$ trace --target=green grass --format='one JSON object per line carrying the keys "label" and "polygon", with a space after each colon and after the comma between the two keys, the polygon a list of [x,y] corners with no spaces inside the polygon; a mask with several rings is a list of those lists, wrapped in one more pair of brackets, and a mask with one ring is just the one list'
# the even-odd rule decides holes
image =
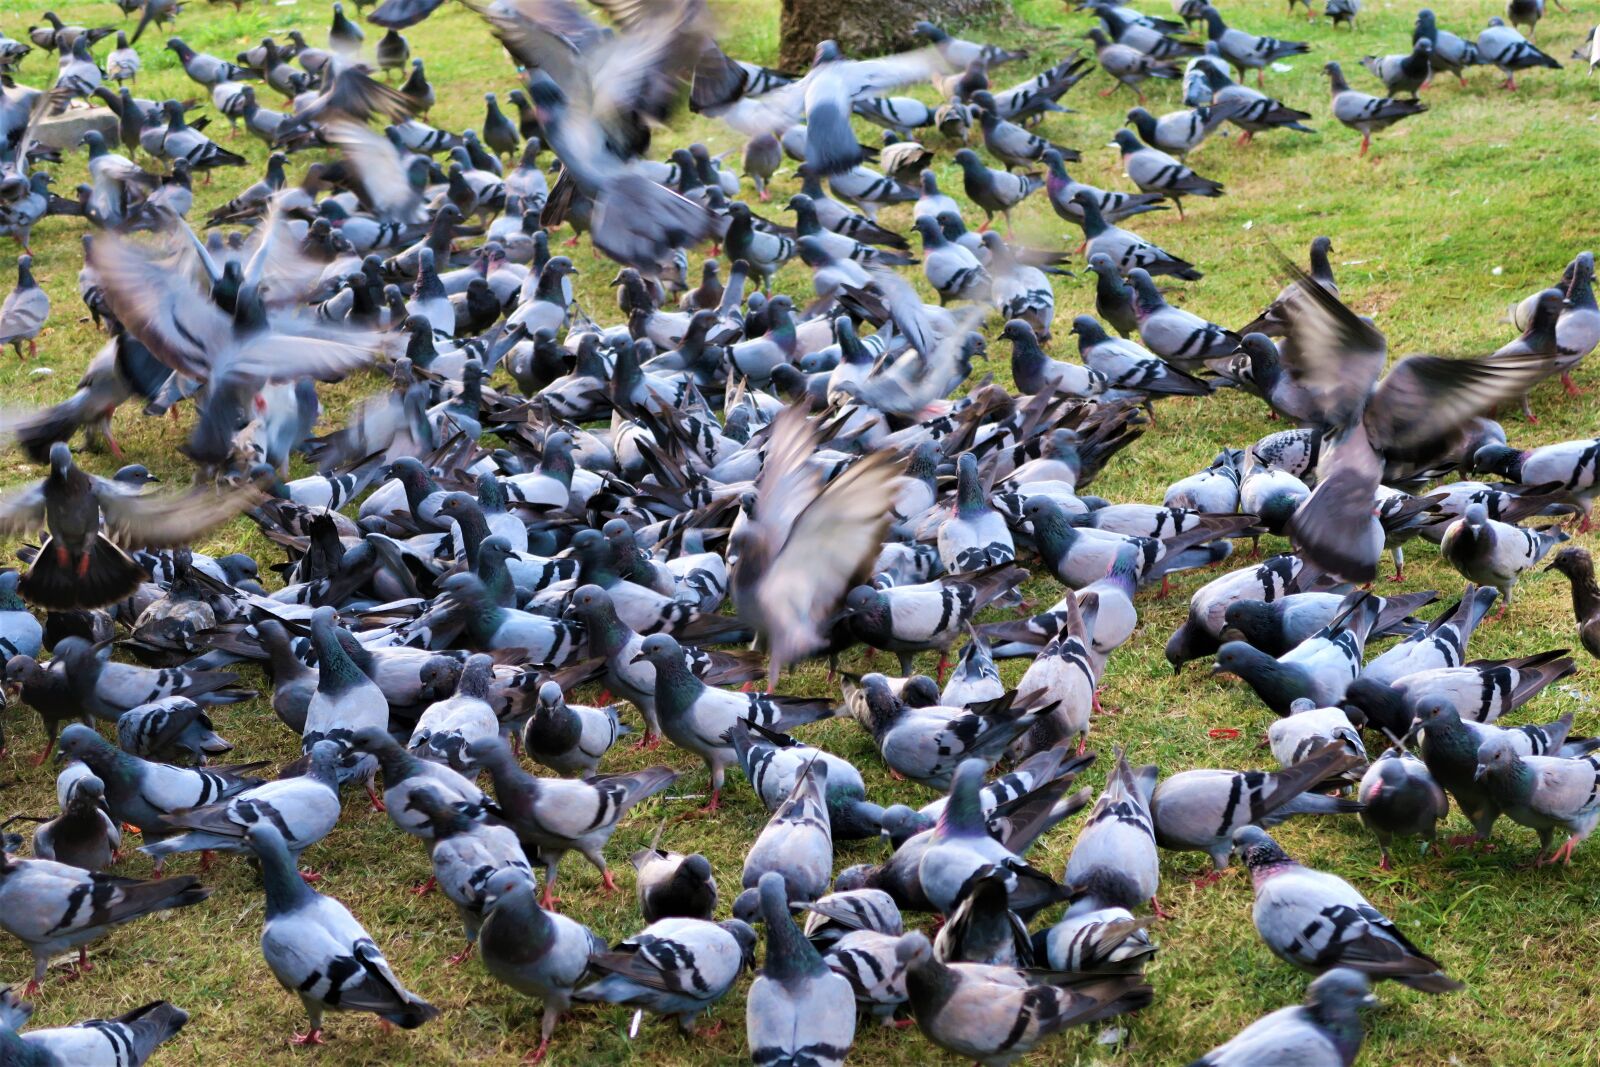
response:
{"label": "green grass", "polygon": [[[1368,4],[1357,35],[1286,18],[1278,1],[1228,4],[1227,15],[1248,30],[1313,41],[1315,52],[1268,76],[1271,93],[1315,113],[1318,135],[1269,134],[1242,151],[1219,139],[1191,157],[1196,169],[1227,184],[1225,199],[1193,203],[1187,224],[1168,213],[1136,219],[1134,228],[1202,266],[1207,277],[1173,299],[1224,324],[1246,321],[1276,290],[1265,240],[1299,257],[1313,235],[1331,234],[1342,292],[1358,312],[1374,316],[1396,352],[1483,353],[1510,337],[1500,318],[1511,301],[1548,283],[1589,240],[1600,94],[1579,68],[1529,73],[1515,95],[1497,90],[1493,71],[1473,71],[1465,91],[1446,78],[1424,95],[1433,110],[1376,138],[1376,163],[1355,158],[1357,136],[1329,121],[1321,62],[1337,57],[1356,86],[1372,89],[1358,56],[1402,48],[1415,5]],[[1600,935],[1592,916],[1600,875],[1594,844],[1580,849],[1571,870],[1525,870],[1537,846],[1532,832],[1502,822],[1494,853],[1419,857],[1406,848],[1393,874],[1376,874],[1377,846],[1354,819],[1287,825],[1279,837],[1298,859],[1350,878],[1469,989],[1436,999],[1385,984],[1369,1021],[1365,1063],[1593,1063],[1600,1054],[1593,966]],[[445,1011],[418,1033],[381,1033],[369,1017],[331,1016],[331,1046],[312,1054],[323,1063],[514,1063],[538,1041],[538,1007],[489,979],[478,962],[445,968],[461,937],[453,911],[438,894],[417,899],[408,890],[428,874],[426,854],[352,796],[343,824],[306,858],[376,936],[405,982]],[[94,973],[71,985],[52,978],[39,998],[35,1023],[52,1026],[166,997],[193,1013],[191,1025],[157,1059],[171,1066],[289,1060],[283,1041],[304,1020],[296,1003],[273,982],[257,950],[262,899],[249,868],[229,859],[207,877],[217,891],[204,905],[122,930],[93,948]],[[1149,970],[1156,1003],[1127,1022],[1124,1046],[1096,1045],[1097,1026],[1050,1040],[1028,1061],[1138,1065],[1186,1062],[1264,1012],[1301,999],[1306,978],[1272,957],[1251,929],[1249,881],[1237,870],[1206,891],[1189,886],[1203,857],[1164,856],[1162,901],[1175,917],[1155,926],[1163,950]],[[1170,599],[1141,596],[1141,628],[1107,666],[1105,702],[1121,711],[1094,722],[1092,745],[1105,754],[1118,743],[1170,772],[1197,766],[1253,767],[1271,759],[1256,743],[1271,715],[1239,684],[1210,678],[1199,664],[1175,679],[1159,651],[1205,574],[1180,576]],[[626,893],[606,898],[590,868],[569,861],[561,885],[567,912],[613,940],[639,927],[627,857],[669,816],[665,845],[709,856],[728,900],[737,892],[743,852],[766,818],[747,785],[734,775],[719,818],[682,818],[702,801],[661,797],[630,816],[609,850]],[[1093,491],[1117,500],[1157,500],[1165,484],[1204,465],[1222,445],[1242,446],[1274,428],[1257,402],[1227,392],[1207,401],[1163,404],[1159,424],[1111,465]],[[35,231],[36,272],[56,303],[38,365],[0,363],[5,405],[25,406],[63,398],[99,344],[76,298],[80,225],[53,219]],[[559,1027],[553,1062],[703,1064],[743,1058],[742,987],[713,1014],[731,1025],[718,1036],[689,1039],[653,1021],[630,1043],[625,1009],[582,1009]],[[475,18],[454,4],[407,33],[440,92],[433,123],[457,129],[481,120],[481,92],[513,88],[512,70]],[[328,16],[323,5],[223,7],[192,3],[176,28],[194,47],[224,56],[295,25],[319,42]],[[1475,656],[1504,656],[1575,644],[1565,582],[1541,573],[1525,582],[1513,613],[1475,638]],[[1097,73],[1068,98],[1080,114],[1051,117],[1044,132],[1086,154],[1074,175],[1124,189],[1109,141],[1131,99],[1095,97],[1107,81]],[[10,750],[0,764],[5,812],[53,813],[52,772],[28,763],[42,737],[33,714],[9,715]],[[1016,15],[988,35],[1032,47],[1041,63],[1079,45],[1085,18],[1063,13],[1058,0],[1019,0]],[[1595,394],[1569,401],[1551,384],[1535,397],[1542,424],[1506,421],[1513,442],[1528,446],[1595,432]],[[216,718],[242,759],[289,760],[299,748],[261,703],[224,708]],[[164,474],[184,474],[176,452],[189,420],[144,419],[129,405],[115,422],[126,451]],[[805,734],[861,766],[875,800],[924,803],[927,792],[890,781],[859,727],[832,722]],[[717,4],[731,53],[769,61],[776,51],[776,3],[742,0]],[[1573,709],[1581,732],[1600,731],[1588,660],[1579,674],[1540,698],[1518,719],[1543,722]],[[917,1035],[861,1027],[853,1062],[940,1055]],[[196,95],[153,32],[139,95]],[[253,163],[197,189],[196,218],[259,174],[261,145],[224,140]],[[1079,243],[1038,196],[1018,213],[1019,231],[1035,244]],[[582,303],[600,319],[610,315],[609,268],[580,248]],[[1417,542],[1406,587],[1456,591],[1461,580]],[[1583,15],[1551,15],[1539,43],[1563,61],[1588,28]],[[1445,28],[1471,34],[1500,9],[1497,0],[1470,0],[1442,8]],[[742,141],[716,123],[684,119],[661,147],[698,137],[719,152]],[[277,558],[254,530],[239,522],[200,547]],[[43,0],[12,0],[0,16],[0,29],[19,38],[47,5]],[[1039,844],[1032,859],[1060,872],[1076,832],[1071,822]],[[685,772],[678,793],[705,793],[701,765],[669,747],[655,755]],[[1060,282],[1058,321],[1091,307],[1083,279]],[[20,984],[29,967],[16,942],[0,937],[0,977]],[[117,24],[111,3],[72,5],[70,18],[86,24]],[[807,667],[785,682],[792,692],[825,693],[822,671]],[[3,483],[16,486],[42,472],[11,452]],[[837,866],[880,859],[874,844],[839,847]],[[20,72],[30,85],[49,80],[51,58],[33,55]],[[1178,107],[1176,83],[1151,85],[1153,112]],[[808,280],[793,267],[779,277],[780,288],[809,299]],[[59,168],[58,192],[81,180],[81,156]],[[376,387],[375,377],[332,391],[344,400]],[[960,190],[946,149],[938,164],[946,189]],[[1000,72],[1002,87],[1038,68],[1033,61]],[[119,872],[144,876],[150,862],[136,853]],[[1240,727],[1239,740],[1210,740],[1213,726]],[[619,752],[611,768],[640,767],[641,756]],[[1591,364],[1576,375],[1591,390],[1600,378]],[[908,209],[885,213],[890,225],[909,226]],[[979,370],[1008,378],[1004,357]],[[1014,682],[1026,664],[1010,661],[1004,675]],[[107,457],[85,458],[98,471],[116,465]],[[1031,594],[1055,596],[1046,579]]]}

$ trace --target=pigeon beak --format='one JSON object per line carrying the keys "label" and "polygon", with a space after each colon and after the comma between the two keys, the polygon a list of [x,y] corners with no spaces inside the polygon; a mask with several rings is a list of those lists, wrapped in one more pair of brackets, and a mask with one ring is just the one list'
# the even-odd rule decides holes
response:
{"label": "pigeon beak", "polygon": [[1380,1003],[1379,998],[1374,994],[1368,993],[1360,1002],[1363,1007],[1377,1007]]}
{"label": "pigeon beak", "polygon": [[1487,775],[1489,768],[1487,764],[1479,763],[1476,767],[1473,774],[1473,780],[1476,782],[1480,781]]}
{"label": "pigeon beak", "polygon": [[1219,664],[1213,664],[1213,665],[1208,673],[1212,676],[1217,676],[1231,673],[1226,668]]}
{"label": "pigeon beak", "polygon": [[1423,728],[1421,721],[1413,723],[1401,740],[1404,745],[1409,746],[1413,744],[1417,735],[1420,733]]}

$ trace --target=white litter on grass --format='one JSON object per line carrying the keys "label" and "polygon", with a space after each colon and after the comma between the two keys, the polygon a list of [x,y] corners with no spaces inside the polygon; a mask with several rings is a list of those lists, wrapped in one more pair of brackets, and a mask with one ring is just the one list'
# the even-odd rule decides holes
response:
{"label": "white litter on grass", "polygon": [[1591,697],[1582,690],[1575,686],[1558,686],[1558,691],[1581,702],[1587,703],[1591,701]]}
{"label": "white litter on grass", "polygon": [[1346,266],[1355,266],[1364,264],[1368,261],[1362,259],[1354,260],[1343,261],[1341,265]]}
{"label": "white litter on grass", "polygon": [[1124,1027],[1112,1026],[1103,1030],[1097,1038],[1097,1045],[1110,1046],[1121,1044],[1128,1032]]}
{"label": "white litter on grass", "polygon": [[1491,271],[1492,276],[1499,276],[1503,274],[1503,266],[1495,266]]}
{"label": "white litter on grass", "polygon": [[1243,224],[1242,229],[1247,230],[1247,231],[1253,228],[1253,220],[1248,220]]}
{"label": "white litter on grass", "polygon": [[52,376],[55,372],[51,367],[36,367],[31,370],[29,376],[32,378],[40,378]]}
{"label": "white litter on grass", "polygon": [[630,1040],[636,1039],[641,1025],[643,1014],[643,1009],[638,1009],[633,1015],[629,1025],[628,1036]]}
{"label": "white litter on grass", "polygon": [[1290,72],[1294,69],[1291,65],[1280,62],[1273,62],[1270,66],[1271,70],[1278,73],[1286,73]]}

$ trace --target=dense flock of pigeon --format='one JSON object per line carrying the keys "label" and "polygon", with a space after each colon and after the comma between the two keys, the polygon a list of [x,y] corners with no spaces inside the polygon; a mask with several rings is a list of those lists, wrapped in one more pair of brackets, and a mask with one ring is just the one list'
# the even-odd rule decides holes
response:
{"label": "dense flock of pigeon", "polygon": [[[137,98],[141,34],[178,16],[174,0],[123,0],[135,31],[48,23],[0,44],[0,231],[23,246],[0,340],[30,354],[52,309],[25,253],[31,227],[48,214],[83,218],[82,300],[108,338],[64,403],[3,418],[5,442],[49,466],[45,478],[0,496],[0,529],[45,538],[0,578],[0,638],[7,691],[44,721],[62,810],[0,856],[0,927],[33,955],[32,998],[52,960],[145,916],[206,901],[199,876],[158,877],[172,855],[239,853],[260,867],[265,965],[308,1016],[297,1043],[321,1043],[327,1011],[364,1012],[409,1029],[437,1016],[301,859],[339,829],[341,787],[356,785],[431,857],[435,881],[489,975],[542,1004],[541,1058],[565,1013],[607,1002],[674,1019],[685,1031],[756,967],[744,1001],[748,1048],[756,1064],[838,1064],[868,1022],[917,1027],[932,1044],[982,1064],[1006,1065],[1060,1030],[1138,1011],[1160,993],[1142,974],[1157,947],[1159,849],[1249,867],[1257,933],[1276,956],[1314,976],[1302,1003],[1265,1016],[1197,1064],[1351,1064],[1377,980],[1438,994],[1463,988],[1345,879],[1297,864],[1268,833],[1291,815],[1359,815],[1390,866],[1397,840],[1431,841],[1452,797],[1484,842],[1501,817],[1538,833],[1541,862],[1567,861],[1600,819],[1600,744],[1559,721],[1506,728],[1497,721],[1576,668],[1563,647],[1498,661],[1469,658],[1470,636],[1546,556],[1571,582],[1582,647],[1600,657],[1600,587],[1564,525],[1587,531],[1600,473],[1600,439],[1514,448],[1493,415],[1573,369],[1600,341],[1591,252],[1511,312],[1520,336],[1486,357],[1388,359],[1384,335],[1343,303],[1323,237],[1303,269],[1279,255],[1284,291],[1238,331],[1169,303],[1155,277],[1199,278],[1201,269],[1122,226],[1139,215],[1224,192],[1182,160],[1213,132],[1307,131],[1312,117],[1243,83],[1310,45],[1252,35],[1197,0],[1165,19],[1099,0],[1086,5],[1094,57],[1074,53],[1003,90],[990,75],[1033,58],[917,23],[918,51],[854,60],[826,41],[799,77],[724,55],[700,0],[596,0],[607,27],[563,0],[469,0],[516,66],[512,119],[491,93],[478,131],[427,126],[434,93],[403,34],[441,0],[384,0],[360,29],[336,3],[325,49],[295,32],[226,60],[166,41],[217,115],[273,147],[263,179],[191,223],[192,175],[246,162],[210,138],[193,102]],[[1165,648],[1175,671],[1198,659],[1245,682],[1278,717],[1266,731],[1274,768],[1157,770],[1114,752],[1103,792],[1078,787],[1107,658],[1135,633],[1142,589],[1199,567],[1216,567]],[[714,814],[724,789],[752,789],[770,813],[731,889],[702,855],[667,851],[675,820],[634,854],[640,932],[610,946],[554,898],[561,858],[575,851],[615,890],[606,843],[635,807],[702,773]],[[1355,91],[1331,61],[1332,116],[1363,136],[1426,109],[1414,97],[1439,72],[1560,66],[1529,42],[1543,0],[1516,0],[1474,38],[1448,33],[1423,9],[1409,51],[1362,59],[1386,94]],[[1247,391],[1290,427],[1222,452],[1155,502],[1110,502],[1087,489],[1153,426],[1155,402]],[[1097,65],[1116,88],[1181,77],[1186,110],[1158,116],[1136,107],[1114,139],[1136,191],[1103,191],[1068,176],[1077,154],[1030,129]],[[27,1029],[28,1002],[0,993],[0,1064],[140,1065],[189,1018],[167,1001],[64,1029]],[[117,452],[110,416],[130,400],[154,415],[193,405],[193,487],[165,490],[137,463],[103,479],[79,469],[68,443],[79,432]],[[1047,355],[1066,250],[1022,247],[987,226],[1037,191],[1082,231],[1095,311],[1071,319],[1081,363]],[[218,766],[243,664],[259,665],[304,756],[268,777],[263,763]],[[856,766],[801,739],[809,722],[856,720],[893,776],[927,787],[925,807],[874,804]],[[89,183],[58,194],[37,133],[85,99],[112,109],[116,132],[84,134]],[[1463,576],[1460,596],[1374,589],[1382,557],[1421,539]],[[564,225],[616,262],[619,315],[573,302],[573,261],[550,247]],[[838,698],[783,696],[787,667],[894,652],[899,674],[843,675]],[[740,170],[697,145],[659,149],[682,101],[748,137]],[[269,583],[249,555],[209,557],[186,547],[242,513],[286,554]],[[388,382],[330,430],[317,388],[374,366]],[[996,311],[1016,390],[972,374]],[[673,765],[608,774],[608,753],[631,732]],[[800,164],[790,226],[762,215],[786,156]],[[815,302],[769,294],[772,275],[793,258],[810,268]],[[158,864],[153,881],[112,875],[131,834]],[[1045,833],[1076,836],[1060,873],[1026,859]],[[835,843],[882,839],[885,860],[836,870]],[[962,198],[940,191],[928,161],[954,147]],[[912,201],[920,254],[876,210]],[[1293,552],[1240,561],[1234,546],[1286,535]],[[1021,600],[1034,577],[1065,587],[1048,606]],[[1321,14],[1355,28],[1359,0],[1328,0]],[[942,106],[890,93],[932,79]],[[861,145],[853,116],[885,128],[881,148]],[[1001,658],[1031,661],[1014,689],[1001,684]],[[938,679],[911,673],[922,652],[939,653]],[[940,303],[923,302],[905,269],[920,270]],[[300,453],[322,473],[284,480]]]}

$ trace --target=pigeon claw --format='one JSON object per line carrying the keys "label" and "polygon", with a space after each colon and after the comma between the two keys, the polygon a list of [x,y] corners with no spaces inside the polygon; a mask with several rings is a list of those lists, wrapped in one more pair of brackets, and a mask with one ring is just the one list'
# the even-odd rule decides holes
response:
{"label": "pigeon claw", "polygon": [[420,896],[425,895],[437,885],[436,876],[430,875],[424,882],[413,888],[412,893],[416,896]]}
{"label": "pigeon claw", "polygon": [[297,1033],[290,1039],[289,1044],[293,1046],[318,1046],[326,1044],[321,1028],[314,1028],[304,1034]]}
{"label": "pigeon claw", "polygon": [[457,967],[466,962],[472,956],[474,949],[473,943],[468,943],[460,952],[451,956],[447,960],[447,966],[452,967]]}
{"label": "pigeon claw", "polygon": [[550,1043],[549,1039],[545,1039],[522,1061],[524,1065],[531,1065],[536,1064],[542,1061],[548,1050]]}

